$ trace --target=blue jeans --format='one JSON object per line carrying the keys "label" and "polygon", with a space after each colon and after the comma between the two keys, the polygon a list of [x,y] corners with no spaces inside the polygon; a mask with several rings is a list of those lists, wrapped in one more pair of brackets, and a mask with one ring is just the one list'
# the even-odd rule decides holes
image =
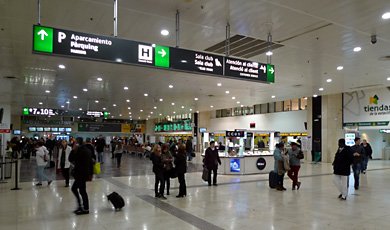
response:
{"label": "blue jeans", "polygon": [[367,156],[363,156],[362,161],[362,166],[361,170],[362,172],[367,170],[368,160],[369,162],[369,157]]}
{"label": "blue jeans", "polygon": [[355,189],[359,188],[359,180],[361,169],[362,168],[361,163],[356,163],[358,164],[353,164],[352,169],[353,169],[354,177],[354,182],[355,180],[354,185]]}
{"label": "blue jeans", "polygon": [[98,162],[103,163],[103,152],[98,152]]}
{"label": "blue jeans", "polygon": [[48,181],[52,180],[44,173],[45,166],[37,166],[37,175],[39,183],[41,183],[43,181]]}

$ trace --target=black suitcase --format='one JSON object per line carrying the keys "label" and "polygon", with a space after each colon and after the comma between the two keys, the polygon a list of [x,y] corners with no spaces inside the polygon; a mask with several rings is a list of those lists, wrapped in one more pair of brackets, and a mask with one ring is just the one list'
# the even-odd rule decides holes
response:
{"label": "black suitcase", "polygon": [[269,186],[272,190],[273,189],[277,187],[277,180],[278,174],[273,171],[272,170],[269,174]]}
{"label": "black suitcase", "polygon": [[113,192],[107,196],[108,200],[112,203],[115,209],[115,210],[119,210],[124,207],[125,203],[123,197],[118,194],[119,193]]}

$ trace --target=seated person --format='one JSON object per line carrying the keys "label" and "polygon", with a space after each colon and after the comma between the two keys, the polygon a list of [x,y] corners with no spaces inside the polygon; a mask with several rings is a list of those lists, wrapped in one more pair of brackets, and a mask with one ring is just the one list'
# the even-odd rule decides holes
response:
{"label": "seated person", "polygon": [[219,142],[218,149],[220,151],[224,151],[225,150],[225,146],[221,144],[223,143],[221,142]]}

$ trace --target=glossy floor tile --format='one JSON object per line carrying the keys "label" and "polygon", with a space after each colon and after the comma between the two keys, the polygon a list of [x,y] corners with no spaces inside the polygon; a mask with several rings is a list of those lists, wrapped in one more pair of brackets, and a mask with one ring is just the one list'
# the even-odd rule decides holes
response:
{"label": "glossy floor tile", "polygon": [[[195,159],[191,164],[191,172],[186,174],[188,189],[186,198],[175,198],[178,191],[177,179],[171,179],[171,195],[164,201],[154,198],[154,176],[151,172],[151,162],[147,159],[140,159],[136,157],[126,157],[121,168],[115,169],[107,154],[104,174],[87,184],[90,202],[90,215],[76,216],[72,212],[75,207],[75,200],[69,188],[65,188],[60,177],[49,186],[35,187],[33,160],[22,160],[21,168],[24,181],[20,183],[21,191],[10,191],[13,185],[13,178],[0,185],[0,229],[85,229],[104,230],[127,229],[287,229],[390,229],[390,223],[387,218],[390,218],[390,198],[389,193],[390,161],[372,161],[368,164],[370,169],[365,175],[361,175],[361,187],[357,192],[350,186],[349,191],[350,195],[346,201],[341,201],[337,198],[338,193],[332,181],[332,164],[316,164],[306,163],[302,165],[301,174],[302,188],[297,191],[291,191],[291,181],[285,176],[285,187],[289,189],[283,193],[268,188],[268,174],[241,176],[218,176],[218,186],[209,186],[201,180],[201,159]],[[124,197],[126,205],[121,211],[115,212],[105,196],[115,190]],[[349,182],[353,184],[352,175]]]}

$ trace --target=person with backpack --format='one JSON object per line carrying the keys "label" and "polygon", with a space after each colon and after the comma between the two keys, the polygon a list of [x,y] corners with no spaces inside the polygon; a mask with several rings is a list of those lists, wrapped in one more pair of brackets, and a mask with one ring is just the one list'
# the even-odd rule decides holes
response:
{"label": "person with backpack", "polygon": [[[93,170],[93,165],[92,154],[89,149],[89,148],[83,145],[83,138],[79,137],[76,140],[77,144],[72,151],[69,156],[69,160],[74,166],[72,174],[75,179],[71,189],[75,196],[77,201],[78,208],[73,212],[77,215],[89,214],[89,201],[87,192],[86,187],[86,182],[92,180]],[[81,195],[82,201],[81,203],[80,195]]]}
{"label": "person with backpack", "polygon": [[290,144],[291,148],[289,149],[287,153],[289,157],[290,169],[287,174],[288,176],[292,181],[292,190],[295,190],[296,188],[298,191],[301,185],[301,182],[298,181],[298,175],[300,168],[301,165],[300,160],[304,158],[302,156],[303,154],[301,150],[295,142],[291,142]]}
{"label": "person with backpack", "polygon": [[40,141],[40,142],[37,143],[36,148],[36,155],[37,171],[38,183],[34,185],[38,186],[42,186],[42,181],[47,181],[49,186],[52,182],[52,179],[47,176],[44,172],[44,170],[47,164],[48,164],[49,156],[49,152],[44,145],[44,143]]}

